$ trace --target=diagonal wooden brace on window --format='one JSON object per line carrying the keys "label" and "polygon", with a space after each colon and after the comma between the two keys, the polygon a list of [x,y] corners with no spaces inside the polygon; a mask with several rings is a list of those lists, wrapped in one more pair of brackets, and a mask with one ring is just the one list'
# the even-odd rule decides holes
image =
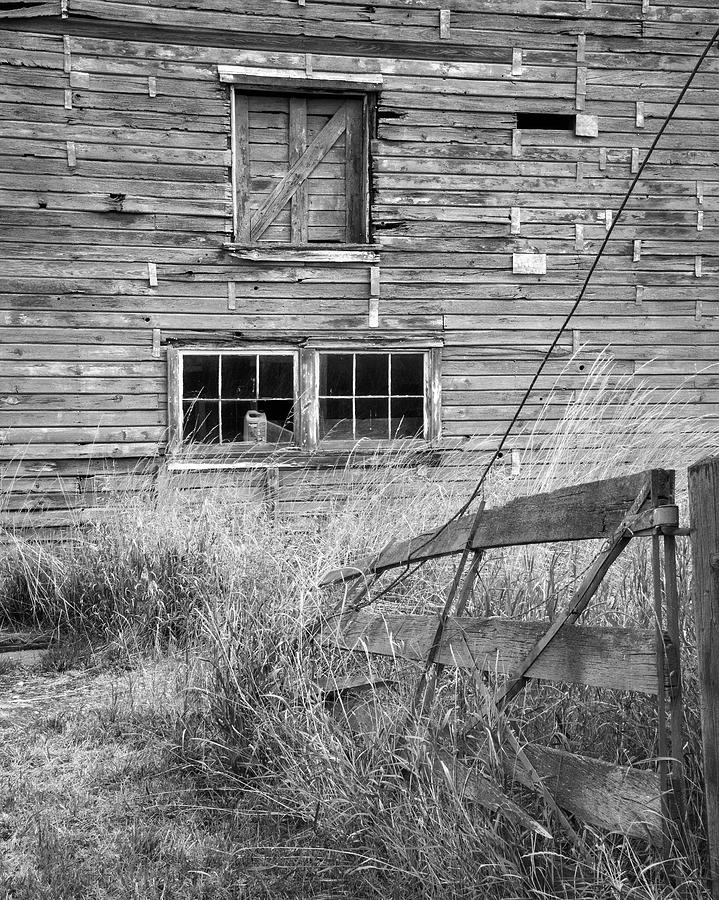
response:
{"label": "diagonal wooden brace on window", "polygon": [[252,215],[250,223],[250,235],[252,240],[258,240],[289,201],[290,202],[298,189],[346,131],[346,104],[343,103],[312,141],[304,152],[290,167],[287,173],[271,193],[261,208]]}
{"label": "diagonal wooden brace on window", "polygon": [[598,554],[573,597],[565,613],[558,617],[521,663],[513,679],[497,696],[495,702],[500,711],[523,690],[530,679],[525,675],[534,663],[563,629],[574,624],[587,607],[609,569],[631,540],[633,536],[632,526],[637,524],[637,518],[645,519],[639,516],[639,511],[651,494],[651,483],[647,479],[642,488],[622,521],[608,542],[607,546]]}

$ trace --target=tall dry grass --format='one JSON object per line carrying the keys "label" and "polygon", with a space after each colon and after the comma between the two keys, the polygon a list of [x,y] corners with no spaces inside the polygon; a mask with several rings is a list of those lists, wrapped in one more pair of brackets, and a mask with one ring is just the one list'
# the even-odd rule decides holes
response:
{"label": "tall dry grass", "polygon": [[[396,727],[406,720],[418,667],[343,654],[322,639],[322,624],[342,595],[317,588],[322,573],[383,545],[390,537],[416,534],[445,520],[465,499],[467,486],[446,476],[463,463],[461,454],[434,470],[408,468],[400,452],[358,474],[351,466],[344,473],[347,490],[320,518],[298,520],[269,516],[264,504],[247,502],[224,482],[202,493],[183,490],[183,481],[168,482],[153,496],[121,496],[101,523],[80,532],[72,545],[42,548],[17,540],[3,561],[0,615],[4,621],[84,635],[129,659],[140,652],[181,653],[189,663],[181,716],[177,724],[176,762],[202,789],[217,815],[250,817],[262,824],[252,851],[270,865],[282,867],[307,896],[654,898],[701,894],[702,851],[700,754],[687,551],[682,546],[679,563],[683,618],[691,840],[689,851],[667,871],[648,847],[620,837],[585,833],[588,855],[580,857],[560,833],[553,842],[465,801],[440,767],[417,766],[408,778],[406,742],[398,744]],[[690,462],[716,449],[715,422],[690,415],[678,397],[658,400],[652,391],[614,374],[608,356],[600,355],[544,447],[538,442],[556,402],[551,392],[531,434],[518,476],[500,465],[487,483],[486,498],[492,506],[522,494],[656,466],[684,471]],[[527,694],[512,716],[519,738],[569,748],[623,764],[644,764],[656,754],[654,705],[649,699],[578,687],[541,686]],[[487,553],[467,613],[550,619],[561,609],[597,547],[573,544]],[[606,578],[586,618],[597,625],[652,624],[651,571],[646,545],[636,540]],[[352,670],[394,678],[395,686],[375,690],[378,727],[354,735],[324,700],[317,684]],[[429,563],[384,595],[378,606],[408,611],[437,610],[451,577],[453,561]],[[470,677],[450,669],[441,681],[434,716],[451,752],[464,716],[477,709],[481,687]],[[514,795],[531,816],[543,821],[542,805],[531,797]],[[485,772],[497,774],[496,760],[487,759]],[[501,734],[491,733],[489,738],[501,749]]]}

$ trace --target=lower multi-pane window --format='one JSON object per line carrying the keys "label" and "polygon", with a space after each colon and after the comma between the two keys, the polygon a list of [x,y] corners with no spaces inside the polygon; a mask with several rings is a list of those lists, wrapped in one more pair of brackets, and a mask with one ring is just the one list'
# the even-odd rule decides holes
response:
{"label": "lower multi-pane window", "polygon": [[322,348],[217,350],[197,349],[170,350],[170,415],[171,441],[197,445],[294,445],[307,449],[348,447],[361,440],[381,444],[401,439],[432,440],[439,436],[439,350],[422,348],[357,350],[343,347],[331,350]]}
{"label": "lower multi-pane window", "polygon": [[296,392],[295,354],[269,353],[239,353],[235,352],[205,353],[183,353],[182,360],[183,439],[192,442],[222,444],[249,441],[257,442],[258,430],[256,413],[264,414],[260,437],[269,443],[292,443],[294,439],[293,416]]}
{"label": "lower multi-pane window", "polygon": [[425,354],[392,352],[354,352],[350,353],[319,353],[319,437],[323,440],[341,440],[367,438],[378,440],[423,437],[425,432],[424,411]]}

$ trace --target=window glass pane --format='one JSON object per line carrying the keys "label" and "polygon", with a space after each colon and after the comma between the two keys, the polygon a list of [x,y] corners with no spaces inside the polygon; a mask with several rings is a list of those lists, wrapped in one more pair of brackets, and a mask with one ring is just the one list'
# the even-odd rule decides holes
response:
{"label": "window glass pane", "polygon": [[258,396],[268,398],[293,398],[294,386],[294,372],[293,357],[276,355],[260,355],[259,366],[259,385]]}
{"label": "window glass pane", "polygon": [[212,443],[219,443],[219,403],[201,400],[183,402],[183,411],[184,415],[183,432],[185,440],[197,442]]}
{"label": "window glass pane", "polygon": [[353,358],[352,354],[330,354],[320,356],[320,396],[352,396],[352,384]]}
{"label": "window glass pane", "polygon": [[218,357],[214,355],[183,355],[183,397],[190,398],[196,397],[213,398],[218,398]]}
{"label": "window glass pane", "polygon": [[222,355],[222,392],[223,398],[231,398],[254,399],[256,395],[256,355]]}
{"label": "window glass pane", "polygon": [[244,419],[245,415],[253,406],[252,402],[248,401],[222,401],[222,429],[223,443],[244,440]]}
{"label": "window glass pane", "polygon": [[388,394],[388,366],[389,354],[384,353],[376,354],[356,354],[356,384],[355,388],[357,396],[376,395]]}
{"label": "window glass pane", "polygon": [[387,439],[389,435],[388,408],[388,398],[358,398],[355,402],[356,426],[356,438],[365,437],[377,439]]}
{"label": "window glass pane", "polygon": [[392,354],[391,365],[392,395],[422,395],[424,391],[424,354]]}
{"label": "window glass pane", "polygon": [[403,398],[391,398],[391,434],[392,438],[407,437],[422,437],[424,426],[424,410],[423,397]]}
{"label": "window glass pane", "polygon": [[319,432],[321,438],[326,437],[337,440],[353,438],[352,417],[352,401],[348,399],[320,399],[320,415]]}
{"label": "window glass pane", "polygon": [[288,443],[294,440],[293,407],[293,400],[259,400],[256,408],[267,416],[267,440],[271,443]]}

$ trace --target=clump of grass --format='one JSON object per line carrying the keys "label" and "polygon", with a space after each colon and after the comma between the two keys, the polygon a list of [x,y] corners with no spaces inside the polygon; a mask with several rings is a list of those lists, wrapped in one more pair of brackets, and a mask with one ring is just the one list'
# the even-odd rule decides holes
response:
{"label": "clump of grass", "polygon": [[[700,896],[700,749],[689,612],[684,619],[689,764],[694,850],[676,863],[673,884],[649,849],[629,840],[585,833],[593,852],[584,860],[561,837],[552,843],[467,801],[442,768],[419,763],[408,751],[405,729],[418,668],[339,652],[327,638],[341,594],[318,590],[321,573],[382,546],[391,537],[405,537],[443,522],[467,495],[449,475],[462,455],[443,470],[408,469],[402,453],[364,467],[348,465],[330,490],[317,487],[310,469],[297,481],[297,496],[324,501],[324,517],[300,520],[271,515],[265,503],[247,501],[244,487],[228,485],[225,475],[200,495],[181,480],[160,488],[154,497],[123,495],[102,520],[64,548],[39,548],[18,541],[5,561],[0,616],[33,627],[50,626],[116,645],[129,657],[140,651],[183,654],[188,662],[183,707],[175,712],[172,764],[194,787],[203,804],[224,821],[243,818],[257,827],[257,838],[242,845],[256,864],[276,867],[275,895],[383,897],[475,897],[528,897],[672,897],[681,878]],[[536,446],[543,425],[537,426],[518,477],[500,466],[487,485],[487,501],[496,505],[520,494],[656,466],[683,468],[713,446],[711,425],[615,375],[602,355],[542,449]],[[529,692],[513,716],[520,738],[567,747],[628,765],[654,756],[654,707],[649,700],[585,688],[543,687]],[[552,619],[581,577],[596,547],[555,546],[486,553],[468,610],[469,614]],[[651,574],[645,547],[637,541],[614,567],[590,610],[593,624],[651,626]],[[398,684],[370,692],[364,714],[382,713],[380,724],[355,733],[347,727],[352,711],[326,701],[318,685],[351,670],[394,677]],[[377,609],[436,611],[451,577],[453,561],[439,561],[424,567],[387,592]],[[432,726],[449,752],[455,751],[463,715],[477,708],[476,686],[468,676],[449,670],[441,683]],[[514,795],[532,817],[542,819],[543,811],[536,799]],[[681,591],[688,611],[687,553],[680,555]],[[500,768],[488,759],[485,771],[496,776]]]}

